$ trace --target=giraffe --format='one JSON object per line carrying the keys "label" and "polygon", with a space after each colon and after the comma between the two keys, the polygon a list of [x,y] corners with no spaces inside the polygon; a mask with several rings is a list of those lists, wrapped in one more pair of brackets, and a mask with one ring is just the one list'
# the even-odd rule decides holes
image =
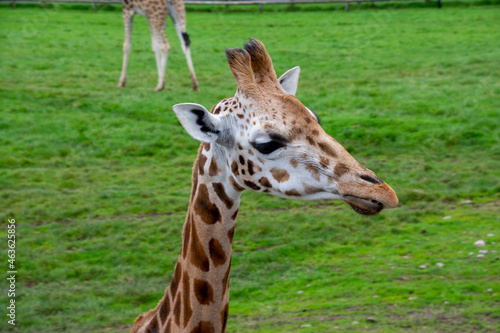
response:
{"label": "giraffe", "polygon": [[166,37],[165,30],[165,26],[167,15],[171,17],[180,40],[182,49],[185,55],[191,75],[193,90],[198,91],[198,85],[191,57],[190,48],[190,38],[186,31],[186,13],[183,1],[179,0],[123,0],[123,17],[125,29],[125,40],[123,48],[123,61],[122,70],[118,86],[120,88],[125,87],[126,83],[127,69],[128,61],[131,49],[131,42],[133,22],[133,18],[136,13],[147,18],[151,32],[152,44],[152,49],[155,54],[158,74],[158,83],[154,91],[160,91],[164,89],[165,83],[165,73],[168,54],[170,50],[170,45]]}
{"label": "giraffe", "polygon": [[230,267],[233,236],[241,197],[244,190],[268,193],[285,198],[307,200],[341,200],[351,205],[355,212],[367,215],[377,214],[384,208],[397,207],[398,199],[393,189],[352,157],[340,144],[323,130],[316,116],[294,96],[297,89],[300,67],[293,68],[277,79],[271,59],[262,43],[253,38],[244,48],[226,49],[226,58],[237,85],[236,96],[224,99],[214,106],[210,112],[201,105],[192,103],[176,104],[173,109],[181,124],[192,137],[202,142],[193,168],[192,179],[192,191],[182,235],[183,241],[171,283],[156,308],[137,317],[131,333],[158,332],[217,333],[225,331],[228,316]]}

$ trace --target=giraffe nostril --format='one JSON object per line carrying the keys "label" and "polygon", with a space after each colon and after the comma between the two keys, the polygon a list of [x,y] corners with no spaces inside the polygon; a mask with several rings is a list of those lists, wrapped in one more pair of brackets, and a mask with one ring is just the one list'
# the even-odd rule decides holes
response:
{"label": "giraffe nostril", "polygon": [[375,176],[375,177],[370,176],[366,175],[360,175],[359,177],[364,180],[371,183],[376,184],[382,184],[383,182],[382,180]]}

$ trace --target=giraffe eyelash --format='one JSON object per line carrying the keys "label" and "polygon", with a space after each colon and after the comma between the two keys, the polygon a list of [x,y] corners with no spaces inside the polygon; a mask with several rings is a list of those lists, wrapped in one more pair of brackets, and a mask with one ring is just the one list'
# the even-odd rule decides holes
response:
{"label": "giraffe eyelash", "polygon": [[261,143],[251,142],[251,145],[257,150],[261,153],[266,155],[270,154],[280,148],[285,147],[285,144],[282,143],[278,141],[273,140],[267,142]]}

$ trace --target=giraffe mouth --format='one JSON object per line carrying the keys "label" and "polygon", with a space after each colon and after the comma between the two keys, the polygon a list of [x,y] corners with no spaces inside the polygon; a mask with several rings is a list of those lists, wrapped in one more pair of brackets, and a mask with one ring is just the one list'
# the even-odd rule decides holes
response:
{"label": "giraffe mouth", "polygon": [[374,215],[378,213],[384,209],[384,205],[380,202],[376,200],[372,199],[365,199],[352,196],[344,196],[345,201],[350,204],[351,208],[357,213],[363,215]]}

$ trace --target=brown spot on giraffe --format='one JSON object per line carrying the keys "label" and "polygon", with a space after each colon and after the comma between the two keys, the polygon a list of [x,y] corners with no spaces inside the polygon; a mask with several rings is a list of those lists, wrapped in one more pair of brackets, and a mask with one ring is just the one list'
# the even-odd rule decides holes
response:
{"label": "brown spot on giraffe", "polygon": [[182,304],[183,302],[183,325],[185,328],[188,324],[193,312],[190,303],[190,280],[188,275],[186,271],[185,271],[183,275],[183,280],[184,298]]}
{"label": "brown spot on giraffe", "polygon": [[213,238],[212,238],[209,243],[209,249],[210,257],[215,267],[222,265],[226,262],[227,258],[224,250],[221,244],[217,239]]}
{"label": "brown spot on giraffe", "polygon": [[250,188],[251,189],[255,191],[259,191],[260,189],[260,187],[252,182],[247,180],[244,180],[244,184]]}
{"label": "brown spot on giraffe", "polygon": [[[235,230],[235,226],[233,226],[228,232],[227,234],[228,238],[230,241],[230,243],[232,243]],[[238,213],[238,209],[233,215],[233,220],[235,220]]]}
{"label": "brown spot on giraffe", "polygon": [[212,286],[207,282],[207,281],[195,278],[194,280],[193,289],[195,296],[199,303],[203,305],[207,305],[213,302],[214,294]]}
{"label": "brown spot on giraffe", "polygon": [[160,320],[162,324],[165,323],[166,320],[170,311],[170,302],[168,294],[167,293],[163,299],[163,300],[159,310]]}
{"label": "brown spot on giraffe", "polygon": [[300,136],[303,132],[303,131],[302,127],[300,127],[296,126],[298,127],[293,127],[290,134],[291,134],[291,137],[296,137]]}
{"label": "brown spot on giraffe", "polygon": [[253,161],[249,159],[247,165],[248,163],[248,172],[250,175],[254,175],[255,172],[254,167],[255,165]]}
{"label": "brown spot on giraffe", "polygon": [[159,327],[158,322],[156,316],[151,320],[151,321],[146,330],[147,333],[159,333]]}
{"label": "brown spot on giraffe", "polygon": [[238,176],[239,174],[238,165],[236,161],[233,161],[231,165],[231,169],[234,175]]}
{"label": "brown spot on giraffe", "polygon": [[323,156],[320,156],[320,163],[321,167],[326,168],[329,166],[330,162],[331,161]]}
{"label": "brown spot on giraffe", "polygon": [[205,151],[209,151],[211,147],[211,144],[209,143],[203,143],[204,149]]}
{"label": "brown spot on giraffe", "polygon": [[219,172],[219,170],[216,161],[215,156],[212,156],[211,162],[209,168],[209,176],[213,176],[212,177],[218,174]]}
{"label": "brown spot on giraffe", "polygon": [[301,196],[301,195],[296,189],[292,189],[284,192],[286,193],[284,194],[291,196]]}
{"label": "brown spot on giraffe", "polygon": [[225,275],[222,281],[222,288],[223,292],[222,297],[224,297],[227,289],[229,289],[228,280],[229,282],[230,271],[231,265],[228,265],[228,267],[226,271]]}
{"label": "brown spot on giraffe", "polygon": [[310,185],[304,182],[303,184],[304,190],[306,194],[312,194],[316,193],[321,192],[324,190]]}
{"label": "brown spot on giraffe", "polygon": [[235,191],[240,192],[241,192],[245,189],[244,188],[240,186],[240,185],[236,183],[235,179],[231,176],[230,175],[229,180],[230,182]]}
{"label": "brown spot on giraffe", "polygon": [[185,259],[188,251],[190,235],[190,226],[192,222],[192,215],[190,212],[188,219],[185,224],[183,232],[183,236],[182,253],[182,257]]}
{"label": "brown spot on giraffe", "polygon": [[274,168],[273,167],[270,171],[274,179],[279,183],[286,182],[290,177],[289,173],[284,169]]}
{"label": "brown spot on giraffe", "polygon": [[298,164],[297,160],[293,158],[290,160],[290,165],[291,163],[292,167],[297,168]]}
{"label": "brown spot on giraffe", "polygon": [[221,183],[213,183],[213,187],[215,192],[217,195],[225,205],[227,209],[229,209],[233,206],[234,202],[226,193],[224,187],[225,186]]}
{"label": "brown spot on giraffe", "polygon": [[317,181],[320,181],[320,175],[318,170],[315,166],[311,165],[306,165],[306,170],[310,172],[311,176]]}
{"label": "brown spot on giraffe", "polygon": [[191,263],[196,267],[204,272],[208,272],[210,267],[209,260],[207,256],[199,239],[196,229],[195,224],[192,224],[191,237],[190,243],[191,242],[190,248],[192,249],[191,258]]}
{"label": "brown spot on giraffe", "polygon": [[193,172],[192,179],[192,190],[190,200],[193,201],[194,195],[195,195],[198,184],[198,172]]}
{"label": "brown spot on giraffe", "polygon": [[239,161],[241,165],[245,165],[245,160],[243,156],[241,155],[239,155]]}
{"label": "brown spot on giraffe", "polygon": [[174,274],[172,278],[170,286],[170,290],[172,295],[175,296],[181,278],[182,270],[179,263],[178,263],[175,268]]}
{"label": "brown spot on giraffe", "polygon": [[199,173],[200,175],[204,175],[204,170],[205,164],[207,160],[207,157],[205,155],[201,154],[199,154],[198,161],[198,167]]}
{"label": "brown spot on giraffe", "polygon": [[334,170],[334,174],[338,177],[340,177],[349,171],[348,167],[344,164],[340,162],[338,162],[335,167]]}
{"label": "brown spot on giraffe", "polygon": [[198,188],[198,193],[194,205],[194,209],[196,213],[201,219],[201,220],[207,224],[214,224],[221,221],[221,216],[220,212],[218,208],[215,204],[210,201],[207,186],[204,184],[200,184]]}
{"label": "brown spot on giraffe", "polygon": [[226,304],[223,311],[221,313],[222,328],[222,332],[225,332],[228,318],[228,311],[229,305],[227,302]]}
{"label": "brown spot on giraffe", "polygon": [[306,138],[307,140],[310,145],[315,146],[316,144],[316,143],[311,137],[307,136]]}
{"label": "brown spot on giraffe", "polygon": [[174,320],[176,325],[179,326],[180,326],[181,307],[181,302],[182,292],[179,292],[175,300],[175,303],[173,311],[174,313]]}
{"label": "brown spot on giraffe", "polygon": [[215,333],[215,330],[213,326],[210,322],[206,321],[200,321],[200,323],[189,333]]}
{"label": "brown spot on giraffe", "polygon": [[319,142],[321,143],[318,143],[319,148],[326,154],[334,158],[338,157],[337,156],[336,152],[335,152],[330,144],[323,142]]}
{"label": "brown spot on giraffe", "polygon": [[272,185],[268,179],[267,177],[261,177],[263,178],[259,179],[259,182],[262,186],[267,187],[272,187]]}

